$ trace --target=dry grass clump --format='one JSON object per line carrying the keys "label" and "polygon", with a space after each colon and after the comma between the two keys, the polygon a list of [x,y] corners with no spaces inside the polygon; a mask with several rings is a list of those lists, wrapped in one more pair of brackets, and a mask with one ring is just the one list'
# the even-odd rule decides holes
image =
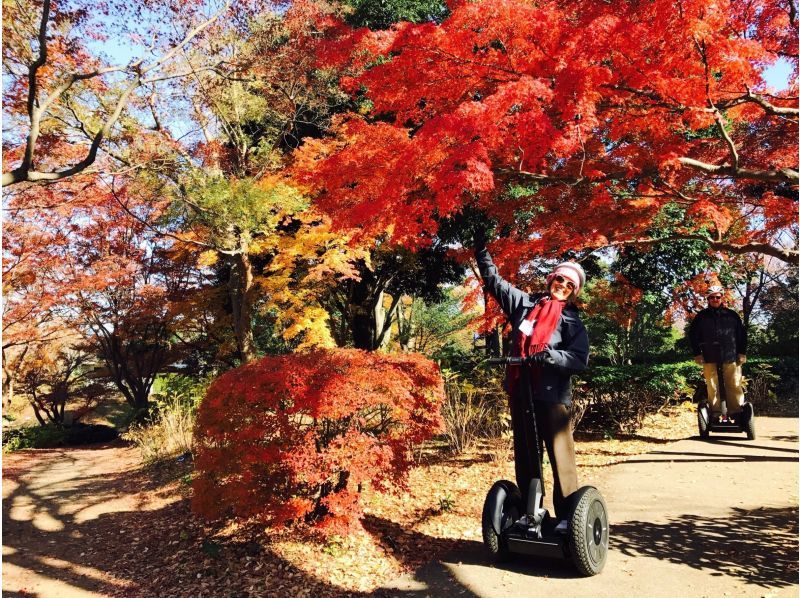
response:
{"label": "dry grass clump", "polygon": [[151,465],[171,459],[183,454],[192,452],[193,444],[193,430],[195,418],[194,412],[180,405],[176,404],[162,408],[151,422],[134,425],[121,437],[135,444],[140,451],[142,460],[146,465]]}

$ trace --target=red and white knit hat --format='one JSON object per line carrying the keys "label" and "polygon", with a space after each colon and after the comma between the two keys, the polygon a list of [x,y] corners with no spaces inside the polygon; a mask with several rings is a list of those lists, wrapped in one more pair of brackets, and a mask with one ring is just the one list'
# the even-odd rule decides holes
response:
{"label": "red and white knit hat", "polygon": [[546,278],[548,288],[555,276],[560,275],[569,280],[575,285],[574,295],[577,296],[585,284],[586,276],[582,266],[575,262],[561,262]]}

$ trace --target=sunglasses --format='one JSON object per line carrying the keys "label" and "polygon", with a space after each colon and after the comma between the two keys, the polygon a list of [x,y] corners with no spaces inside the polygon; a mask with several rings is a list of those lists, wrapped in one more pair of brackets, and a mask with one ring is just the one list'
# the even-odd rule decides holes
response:
{"label": "sunglasses", "polygon": [[574,291],[575,287],[575,285],[572,281],[568,280],[562,276],[557,274],[554,278],[554,280],[560,284],[567,286],[569,290]]}
{"label": "sunglasses", "polygon": [[707,297],[709,301],[714,301],[721,300],[723,296],[719,295],[711,295]]}

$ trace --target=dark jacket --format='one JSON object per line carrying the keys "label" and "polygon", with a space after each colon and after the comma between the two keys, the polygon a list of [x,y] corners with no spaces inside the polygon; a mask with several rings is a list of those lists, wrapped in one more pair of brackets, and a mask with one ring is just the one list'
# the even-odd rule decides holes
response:
{"label": "dark jacket", "polygon": [[689,339],[694,356],[702,355],[705,362],[710,363],[731,363],[736,361],[738,354],[746,355],[747,349],[747,334],[740,317],[735,311],[725,307],[714,308],[709,307],[700,311],[691,323],[689,329]]}
{"label": "dark jacket", "polygon": [[[575,306],[567,304],[564,308],[559,322],[549,342],[548,354],[552,365],[544,367],[534,392],[535,400],[550,403],[571,404],[571,375],[586,369],[588,364],[589,346],[588,335]],[[485,290],[497,300],[512,326],[512,346],[516,347],[519,334],[519,327],[525,317],[543,295],[531,295],[516,288],[501,277],[488,252],[484,249],[480,249],[475,251],[479,268],[484,284]]]}

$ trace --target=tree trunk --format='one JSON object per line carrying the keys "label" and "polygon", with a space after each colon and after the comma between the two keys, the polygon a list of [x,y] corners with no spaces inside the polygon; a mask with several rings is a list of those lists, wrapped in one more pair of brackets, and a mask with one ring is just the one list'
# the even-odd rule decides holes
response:
{"label": "tree trunk", "polygon": [[410,352],[412,348],[413,322],[413,312],[414,304],[412,301],[409,311],[408,316],[405,312],[402,305],[398,305],[396,312],[398,327],[398,341],[403,352]]}
{"label": "tree trunk", "polygon": [[766,275],[763,267],[758,270],[758,281],[754,283],[750,280],[745,281],[745,292],[742,300],[743,316],[743,324],[746,330],[749,330],[751,319],[760,295],[764,287],[766,280]]}
{"label": "tree trunk", "polygon": [[8,412],[11,408],[14,396],[14,379],[10,372],[7,372],[4,367],[4,376],[3,387],[4,391],[3,404],[3,408],[4,412]]}
{"label": "tree trunk", "polygon": [[372,344],[376,350],[380,348],[383,335],[381,333],[385,330],[384,326],[387,316],[386,312],[383,306],[384,291],[382,290],[378,292],[373,301],[372,308],[372,316],[374,323],[374,337],[372,340]]}
{"label": "tree trunk", "polygon": [[400,294],[396,297],[392,298],[392,302],[388,312],[383,306],[384,291],[381,291],[376,299],[374,310],[375,312],[375,322],[376,336],[375,343],[376,349],[387,346],[391,339],[391,327],[394,320],[397,316],[400,304]]}
{"label": "tree trunk", "polygon": [[20,367],[31,345],[26,345],[20,354],[13,360],[9,360],[8,354],[4,346],[2,350],[2,366],[3,382],[2,386],[3,390],[3,406],[6,411],[10,410],[14,396],[14,386],[15,378],[14,374]]}
{"label": "tree trunk", "polygon": [[360,349],[373,352],[376,348],[374,344],[375,340],[375,326],[374,311],[370,309],[366,309],[361,304],[353,309],[353,314],[351,327],[354,347]]}
{"label": "tree trunk", "polygon": [[382,300],[384,289],[380,284],[368,283],[362,279],[354,287],[350,297],[351,330],[354,348],[370,351],[378,349],[377,343],[380,332],[377,319],[384,315]]}
{"label": "tree trunk", "polygon": [[46,420],[42,417],[41,412],[35,400],[30,400],[30,403],[33,409],[35,417],[41,426],[46,426],[47,424]]}
{"label": "tree trunk", "polygon": [[252,263],[244,250],[231,257],[231,271],[229,283],[229,291],[232,307],[232,316],[238,351],[242,363],[247,363],[255,358],[254,336],[252,322],[252,296],[253,278]]}

